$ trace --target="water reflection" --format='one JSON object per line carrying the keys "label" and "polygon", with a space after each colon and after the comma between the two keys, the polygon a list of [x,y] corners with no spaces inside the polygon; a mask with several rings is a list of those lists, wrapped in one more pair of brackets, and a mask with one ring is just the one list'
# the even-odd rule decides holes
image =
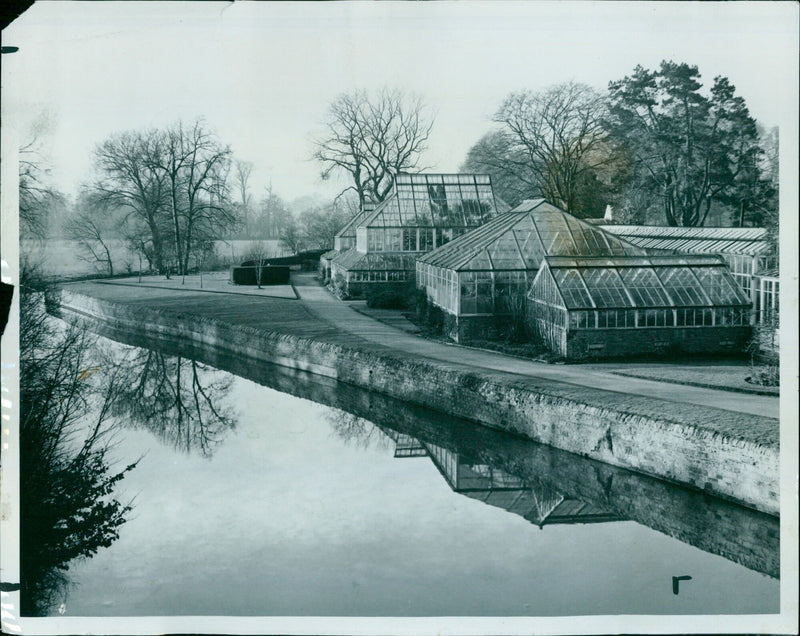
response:
{"label": "water reflection", "polygon": [[434,444],[421,442],[411,436],[384,428],[384,432],[395,441],[395,458],[429,457],[453,491],[484,503],[521,516],[542,529],[545,525],[582,523],[598,523],[619,521],[623,518],[591,504],[571,497],[545,483],[528,482],[503,470],[484,463],[475,463],[455,452]]}
{"label": "water reflection", "polygon": [[325,413],[325,418],[334,433],[347,444],[356,447],[365,449],[369,448],[388,449],[392,443],[392,439],[386,432],[365,419],[349,412],[341,410],[330,410]]}
{"label": "water reflection", "polygon": [[220,402],[230,388],[232,377],[226,374],[220,374],[193,359],[187,359],[181,356],[170,356],[153,350],[136,349],[118,364],[127,377],[111,411],[130,427],[141,427],[151,432],[162,442],[182,452],[195,452],[210,458],[229,431],[235,428],[236,421],[231,409],[221,406]]}
{"label": "water reflection", "polygon": [[696,491],[585,458],[319,376],[264,363],[258,363],[195,344],[134,337],[105,329],[104,335],[132,344],[196,360],[285,393],[339,409],[328,417],[334,432],[351,445],[376,445],[394,443],[396,457],[426,456],[432,460],[453,490],[520,515],[542,527],[556,523],[581,523],[631,520],[669,536],[772,577],[779,578],[779,519]]}

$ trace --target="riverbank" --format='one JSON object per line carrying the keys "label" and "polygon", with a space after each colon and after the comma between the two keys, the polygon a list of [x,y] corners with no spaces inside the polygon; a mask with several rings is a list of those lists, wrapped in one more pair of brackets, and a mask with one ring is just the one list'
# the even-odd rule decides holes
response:
{"label": "riverbank", "polygon": [[686,485],[777,516],[778,512],[778,420],[762,416],[775,399],[761,396],[745,396],[739,408],[733,394],[673,385],[546,365],[431,342],[400,332],[357,313],[305,278],[298,283],[299,300],[163,290],[84,283],[66,286],[63,301],[64,315],[124,333],[177,341],[195,342],[255,361],[271,362],[324,376],[502,430],[526,436],[536,441],[609,464]]}

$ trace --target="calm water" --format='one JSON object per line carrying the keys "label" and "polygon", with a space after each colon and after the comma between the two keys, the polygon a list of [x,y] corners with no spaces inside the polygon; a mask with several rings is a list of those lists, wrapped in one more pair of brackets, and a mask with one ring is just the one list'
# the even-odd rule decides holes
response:
{"label": "calm water", "polygon": [[[132,374],[126,403],[116,413],[127,425],[118,432],[114,456],[120,463],[143,459],[121,484],[121,498],[135,497],[133,513],[113,545],[69,569],[72,583],[65,607],[67,616],[178,615],[515,615],[775,613],[779,610],[779,582],[776,577],[777,524],[770,518],[508,436],[400,405],[323,380],[231,360],[216,363],[267,383],[297,394],[293,396],[182,357],[117,346]],[[674,594],[672,577],[690,576]],[[350,413],[296,395],[348,408]]]}

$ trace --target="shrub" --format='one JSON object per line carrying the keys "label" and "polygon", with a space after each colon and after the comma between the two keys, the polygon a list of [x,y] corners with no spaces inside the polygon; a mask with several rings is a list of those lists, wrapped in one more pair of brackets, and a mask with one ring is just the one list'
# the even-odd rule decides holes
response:
{"label": "shrub", "polygon": [[442,334],[444,330],[445,320],[445,315],[443,310],[429,300],[424,295],[418,307],[417,314],[422,325],[426,327],[436,334]]}
{"label": "shrub", "polygon": [[408,294],[398,290],[370,290],[367,295],[367,306],[371,308],[388,309],[408,309],[409,298]]}

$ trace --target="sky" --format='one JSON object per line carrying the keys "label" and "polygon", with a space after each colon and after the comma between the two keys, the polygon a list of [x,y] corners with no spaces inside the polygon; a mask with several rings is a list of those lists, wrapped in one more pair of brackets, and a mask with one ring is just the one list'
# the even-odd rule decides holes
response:
{"label": "sky", "polygon": [[31,138],[31,127],[38,121],[41,145],[48,159],[54,185],[71,196],[92,176],[91,149],[112,133],[204,118],[241,160],[253,161],[252,191],[258,199],[268,184],[286,200],[310,195],[333,196],[348,184],[342,179],[324,183],[320,178],[321,166],[311,159],[313,137],[321,130],[328,104],[339,94],[357,89],[399,88],[421,98],[436,116],[424,163],[439,172],[457,171],[471,145],[492,128],[491,116],[510,91],[539,90],[571,79],[604,90],[609,82],[631,73],[637,64],[653,69],[665,58],[697,65],[708,86],[715,75],[727,75],[747,102],[753,116],[769,127],[796,117],[797,4],[792,3],[500,2],[374,3],[282,3],[238,2],[39,2],[3,32],[3,44],[18,46],[19,52],[3,56],[3,127],[15,126],[21,144]]}

